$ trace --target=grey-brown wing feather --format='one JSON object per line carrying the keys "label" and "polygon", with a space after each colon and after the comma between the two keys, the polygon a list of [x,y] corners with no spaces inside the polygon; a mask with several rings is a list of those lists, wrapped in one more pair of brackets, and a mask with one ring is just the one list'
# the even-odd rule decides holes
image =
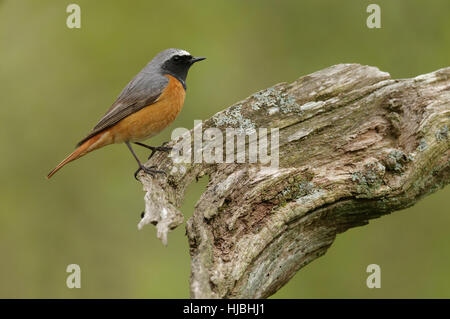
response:
{"label": "grey-brown wing feather", "polygon": [[114,125],[126,117],[155,102],[165,89],[169,81],[167,77],[157,73],[152,73],[140,72],[123,90],[117,99],[106,113],[95,126],[91,133],[78,143],[77,147],[100,132]]}

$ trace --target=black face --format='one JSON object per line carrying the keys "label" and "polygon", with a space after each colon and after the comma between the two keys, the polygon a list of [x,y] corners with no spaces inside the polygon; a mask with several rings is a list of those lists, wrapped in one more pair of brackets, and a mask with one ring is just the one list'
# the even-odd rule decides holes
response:
{"label": "black face", "polygon": [[182,82],[184,86],[187,75],[189,69],[194,63],[206,59],[204,58],[196,58],[189,55],[174,55],[168,60],[163,64],[162,69]]}

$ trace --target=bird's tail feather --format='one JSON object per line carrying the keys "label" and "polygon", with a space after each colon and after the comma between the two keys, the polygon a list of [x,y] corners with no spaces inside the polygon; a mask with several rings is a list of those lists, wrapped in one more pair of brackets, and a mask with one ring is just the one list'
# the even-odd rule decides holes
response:
{"label": "bird's tail feather", "polygon": [[98,134],[87,140],[78,147],[68,156],[61,162],[47,175],[47,179],[49,179],[58,171],[64,166],[70,162],[75,160],[98,148],[98,147],[89,148],[94,144],[94,143],[98,141],[102,134]]}

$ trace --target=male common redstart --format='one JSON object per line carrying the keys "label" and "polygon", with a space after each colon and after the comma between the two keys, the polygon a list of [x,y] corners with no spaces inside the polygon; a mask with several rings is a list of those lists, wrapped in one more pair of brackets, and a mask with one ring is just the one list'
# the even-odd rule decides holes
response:
{"label": "male common redstart", "polygon": [[155,151],[166,151],[170,149],[163,147],[155,147],[137,142],[147,139],[156,135],[169,125],[179,113],[184,103],[186,87],[185,83],[188,71],[194,63],[206,59],[202,57],[193,57],[188,51],[177,49],[167,49],[157,55],[130,81],[110,108],[93,129],[90,134],[78,143],[76,149],[46,176],[49,178],[65,165],[70,162],[79,158],[92,151],[113,143],[125,143],[138,163],[139,167],[135,174],[135,178],[141,169],[148,174],[163,173],[163,171],[145,167],[134,152],[130,143],[139,145]]}

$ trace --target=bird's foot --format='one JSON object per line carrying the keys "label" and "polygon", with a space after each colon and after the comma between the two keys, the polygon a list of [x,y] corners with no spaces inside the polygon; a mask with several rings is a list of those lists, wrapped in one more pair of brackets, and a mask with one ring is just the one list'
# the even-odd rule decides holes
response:
{"label": "bird's foot", "polygon": [[163,174],[167,176],[166,172],[162,170],[158,170],[154,168],[156,168],[156,166],[147,167],[143,166],[140,166],[136,171],[134,174],[135,179],[138,180],[137,175],[141,170],[153,177],[157,176],[155,175],[158,174]]}

